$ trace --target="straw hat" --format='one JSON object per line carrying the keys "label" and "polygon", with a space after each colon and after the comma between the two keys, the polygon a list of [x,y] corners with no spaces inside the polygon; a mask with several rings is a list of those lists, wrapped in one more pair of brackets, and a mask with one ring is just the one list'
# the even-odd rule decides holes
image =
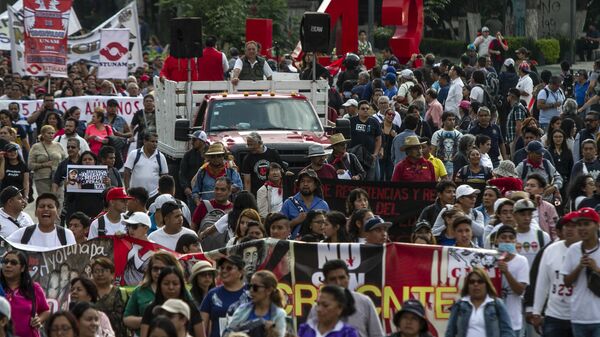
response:
{"label": "straw hat", "polygon": [[206,153],[204,154],[207,156],[223,154],[225,154],[225,152],[223,146],[220,144],[215,143],[210,145]]}
{"label": "straw hat", "polygon": [[405,142],[404,143],[401,147],[400,150],[403,151],[411,147],[419,147],[424,144],[426,144],[426,142],[420,142],[418,137],[416,136],[409,136],[405,138]]}
{"label": "straw hat", "polygon": [[346,140],[343,134],[341,133],[335,133],[337,134],[333,134],[330,138],[331,145],[327,147],[329,149],[333,147],[335,145],[341,143],[345,143],[350,142],[350,140]]}

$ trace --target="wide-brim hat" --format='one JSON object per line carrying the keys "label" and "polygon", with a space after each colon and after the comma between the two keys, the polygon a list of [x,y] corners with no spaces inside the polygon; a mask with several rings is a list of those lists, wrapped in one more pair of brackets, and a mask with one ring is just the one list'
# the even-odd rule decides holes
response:
{"label": "wide-brim hat", "polygon": [[517,177],[515,166],[513,162],[509,160],[503,160],[497,165],[499,166],[492,171],[495,175],[503,177]]}
{"label": "wide-brim hat", "polygon": [[318,144],[314,144],[309,146],[307,158],[316,157],[325,156],[326,154],[324,150],[324,147]]}
{"label": "wide-brim hat", "polygon": [[404,143],[400,148],[401,151],[403,151],[411,147],[419,147],[422,145],[427,143],[425,142],[421,142],[417,136],[408,136],[407,138],[406,136]]}
{"label": "wide-brim hat", "polygon": [[337,134],[333,134],[330,138],[330,141],[331,145],[326,148],[329,149],[333,147],[335,145],[341,143],[346,143],[351,141],[346,139],[342,133],[335,133]]}
{"label": "wide-brim hat", "polygon": [[216,155],[225,154],[225,151],[222,145],[220,144],[216,144],[216,143],[210,145],[205,155],[206,156]]}
{"label": "wide-brim hat", "polygon": [[193,265],[191,274],[189,279],[190,283],[193,283],[193,281],[200,273],[207,272],[211,272],[216,273],[216,267],[215,269],[210,261],[200,260]]}
{"label": "wide-brim hat", "polygon": [[321,186],[321,182],[317,174],[314,170],[309,168],[310,169],[305,169],[298,173],[297,179],[296,180],[296,184],[300,184],[299,183],[303,176],[306,176],[312,178],[315,182],[317,186]]}
{"label": "wide-brim hat", "polygon": [[393,319],[393,323],[398,326],[402,315],[405,313],[411,313],[415,315],[421,319],[421,320],[426,323],[422,325],[421,332],[424,332],[428,330],[427,324],[427,320],[424,307],[419,301],[414,299],[411,299],[404,302],[402,306],[401,310],[395,313]]}

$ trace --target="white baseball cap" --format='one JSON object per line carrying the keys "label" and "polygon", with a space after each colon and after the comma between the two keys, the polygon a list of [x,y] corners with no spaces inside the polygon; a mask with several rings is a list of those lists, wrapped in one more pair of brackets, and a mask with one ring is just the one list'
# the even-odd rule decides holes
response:
{"label": "white baseball cap", "polygon": [[155,213],[156,211],[161,209],[162,205],[167,202],[176,202],[176,200],[172,195],[168,194],[162,194],[155,199],[154,203],[151,204],[149,208],[149,212],[151,213]]}
{"label": "white baseball cap", "polygon": [[142,212],[134,212],[133,214],[123,221],[124,223],[129,224],[141,224],[147,226],[149,229],[151,226],[151,222],[150,218],[146,213]]}
{"label": "white baseball cap", "polygon": [[358,107],[358,102],[354,99],[350,99],[348,100],[343,104],[341,105],[347,107],[351,106]]}
{"label": "white baseball cap", "polygon": [[168,312],[172,314],[180,314],[184,316],[189,322],[190,318],[190,309],[188,304],[182,300],[178,299],[169,299],[160,306],[158,306],[153,309],[153,314],[159,314],[161,310]]}
{"label": "white baseball cap", "polygon": [[480,190],[472,188],[471,186],[467,185],[460,185],[456,190],[456,199],[459,199],[460,197],[467,196],[480,193]]}

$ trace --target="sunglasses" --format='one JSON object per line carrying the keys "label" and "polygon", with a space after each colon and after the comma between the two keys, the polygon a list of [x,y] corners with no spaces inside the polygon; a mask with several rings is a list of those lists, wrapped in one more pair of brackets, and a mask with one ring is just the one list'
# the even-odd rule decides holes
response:
{"label": "sunglasses", "polygon": [[263,285],[253,284],[250,284],[249,287],[250,290],[254,292],[256,292],[261,288],[267,288]]}
{"label": "sunglasses", "polygon": [[20,264],[21,263],[17,260],[9,259],[3,259],[2,262],[3,264],[8,265],[16,266]]}
{"label": "sunglasses", "polygon": [[484,284],[485,282],[484,280],[480,279],[471,279],[467,282],[472,285],[477,284]]}

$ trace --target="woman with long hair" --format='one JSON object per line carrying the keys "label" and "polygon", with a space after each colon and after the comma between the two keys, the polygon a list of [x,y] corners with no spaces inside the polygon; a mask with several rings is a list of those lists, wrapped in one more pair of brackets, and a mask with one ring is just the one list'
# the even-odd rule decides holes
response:
{"label": "woman with long hair", "polygon": [[569,203],[571,211],[577,210],[580,203],[586,198],[592,197],[596,189],[594,178],[589,174],[580,174],[572,181],[569,187]]}
{"label": "woman with long hair", "polygon": [[369,209],[356,209],[352,214],[349,220],[348,225],[348,230],[350,242],[354,242],[365,243],[366,241],[363,227],[367,220],[374,217],[374,213]]}
{"label": "woman with long hair", "polygon": [[[486,272],[480,268],[476,268],[467,274],[464,285],[461,291],[461,298],[452,306],[446,332],[445,337],[461,337],[466,335],[466,331],[473,329],[480,331],[485,332],[484,336],[514,337],[514,332],[511,325],[511,321],[505,306],[503,302],[498,298],[496,290]],[[473,314],[473,311],[479,310],[483,306],[483,320],[480,316]]]}
{"label": "woman with long hair", "polygon": [[553,116],[550,121],[546,130],[545,131],[544,135],[540,139],[544,147],[548,148],[549,144],[548,139],[549,141],[549,135],[555,130],[559,130],[561,129],[562,119],[558,116]]}
{"label": "woman with long hair", "polygon": [[189,280],[191,287],[190,292],[195,303],[198,309],[206,296],[209,290],[215,287],[216,270],[213,266],[211,262],[202,260],[197,262],[193,265],[191,274]]}
{"label": "woman with long hair", "polygon": [[256,198],[251,192],[243,190],[238,193],[233,201],[233,209],[223,216],[213,225],[203,230],[199,235],[201,239],[209,236],[216,232],[222,234],[227,232],[227,235],[230,239],[228,243],[235,238],[237,226],[241,213],[248,209],[254,209],[258,215],[258,208]]}
{"label": "woman with long hair", "polygon": [[53,127],[56,131],[56,132],[55,136],[64,134],[64,123],[62,118],[57,112],[53,111],[49,111],[46,115],[45,117],[42,125],[49,125]]}
{"label": "woman with long hair", "polygon": [[13,144],[9,144],[4,147],[5,154],[4,177],[1,184],[0,191],[9,186],[14,186],[21,190],[24,196],[28,196],[30,191],[30,173],[26,163],[24,162],[22,157],[19,155],[17,147]]}
{"label": "woman with long hair", "polygon": [[206,337],[217,337],[221,336],[221,331],[226,326],[221,326],[230,306],[236,302],[246,302],[246,288],[244,284],[245,272],[244,268],[245,264],[242,258],[237,255],[229,255],[218,260],[217,265],[217,271],[222,284],[210,290],[203,300],[200,310],[202,320],[205,324],[206,332]]}
{"label": "woman with long hair", "polygon": [[50,309],[45,296],[44,290],[37,282],[33,282],[29,273],[29,269],[27,256],[24,252],[14,250],[5,254],[3,258],[2,268],[0,271],[0,284],[5,292],[5,296],[10,304],[11,312],[11,320],[13,321],[14,335],[21,337],[40,337],[39,330],[50,315]]}
{"label": "woman with long hair", "polygon": [[70,312],[66,311],[57,311],[50,316],[45,327],[45,332],[47,337],[79,337],[79,327],[75,318]]}
{"label": "woman with long hair", "polygon": [[325,223],[326,219],[326,211],[322,210],[310,210],[307,214],[304,221],[302,222],[300,230],[299,235],[301,241],[310,242],[318,242],[323,239],[322,231],[322,227]]}
{"label": "woman with long hair", "polygon": [[369,195],[364,189],[360,188],[354,188],[349,194],[346,201],[346,216],[350,217],[354,212],[355,210],[360,209],[369,209]]}
{"label": "woman with long hair", "polygon": [[553,129],[548,136],[548,149],[553,159],[555,167],[563,179],[563,187],[560,191],[564,201],[566,198],[566,188],[569,184],[570,176],[574,163],[572,152],[568,147],[567,141],[567,137],[563,130],[559,129]]}
{"label": "woman with long hair", "polygon": [[123,314],[123,320],[126,327],[135,331],[138,336],[140,335],[140,328],[144,311],[154,301],[156,291],[158,287],[158,280],[161,270],[168,266],[178,266],[178,261],[171,253],[160,251],[153,254],[148,261],[142,282],[133,291],[130,296]]}
{"label": "woman with long hair", "polygon": [[395,136],[400,133],[400,127],[393,123],[396,113],[392,108],[385,109],[385,114],[381,124],[382,134],[382,140],[380,166],[382,181],[387,181],[391,180],[394,167],[394,163],[392,160],[392,144]]}
{"label": "woman with long hair", "polygon": [[51,192],[52,181],[53,175],[56,171],[60,162],[65,159],[67,155],[61,145],[53,140],[54,139],[55,129],[49,125],[44,125],[40,131],[40,141],[32,146],[28,158],[28,168],[33,171],[36,190],[38,195]]}
{"label": "woman with long hair", "polygon": [[566,118],[562,120],[561,126],[561,130],[564,132],[565,136],[565,141],[569,150],[573,152],[574,145],[576,134],[577,136],[578,129],[574,120],[570,118]]}
{"label": "woman with long hair", "polygon": [[322,234],[325,239],[321,242],[333,243],[348,242],[348,234],[346,228],[347,224],[347,220],[343,213],[336,211],[329,211],[325,216],[325,222],[322,226]]}
{"label": "woman with long hair", "polygon": [[459,169],[469,164],[469,151],[475,147],[475,143],[476,137],[470,134],[464,134],[458,141],[457,152],[453,160],[454,175],[455,173],[455,176]]}
{"label": "woman with long hair", "polygon": [[306,323],[301,324],[298,330],[298,337],[313,337],[317,335],[321,336],[342,337],[358,337],[358,331],[353,327],[345,323],[343,319],[351,315],[356,311],[354,299],[349,290],[335,285],[326,285],[320,289],[316,304],[316,318],[310,320]]}
{"label": "woman with long hair", "polygon": [[95,153],[97,156],[102,146],[109,143],[109,139],[108,137],[113,135],[114,133],[110,125],[105,125],[105,113],[103,108],[99,107],[94,110],[91,121],[88,125],[86,129],[84,138],[88,141],[91,151]]}
{"label": "woman with long hair", "polygon": [[483,184],[492,178],[492,172],[490,168],[485,166],[481,165],[481,154],[477,148],[473,148],[467,151],[468,165],[466,165],[461,168],[456,172],[454,180],[458,185],[466,183],[469,184],[475,183]]}
{"label": "woman with long hair", "polygon": [[[262,223],[260,216],[257,210],[253,208],[248,208],[241,211],[237,217],[237,222],[235,226],[234,225],[235,231],[235,236],[231,237],[229,241],[227,242],[226,246],[230,247],[238,243],[240,239],[246,236],[248,222],[253,221]],[[233,210],[229,213],[233,212]],[[234,208],[235,211],[235,205]]]}
{"label": "woman with long hair", "polygon": [[82,301],[75,304],[70,310],[73,315],[77,321],[79,329],[79,337],[107,337],[104,331],[102,331],[100,322],[100,316],[102,312],[96,309],[96,308],[93,304],[89,302]]}
{"label": "woman with long hair", "polygon": [[[71,280],[70,297],[71,302],[69,303],[69,307],[72,308],[79,303],[84,302],[95,303],[98,299],[98,291],[94,282],[86,277],[77,277]],[[98,313],[99,326],[98,331],[102,336],[115,336],[111,323],[109,319],[104,312],[100,311]]]}
{"label": "woman with long hair", "polygon": [[167,266],[161,270],[158,279],[156,292],[154,301],[146,307],[141,323],[140,332],[140,337],[148,337],[149,327],[154,318],[153,309],[158,306],[162,305],[167,299],[179,299],[187,303],[189,307],[191,316],[190,318],[189,331],[190,335],[194,337],[205,337],[205,333],[200,315],[196,307],[191,300],[190,296],[185,287],[184,275],[181,268],[178,264],[174,266]]}
{"label": "woman with long hair", "polygon": [[261,318],[265,320],[265,328],[266,336],[277,337],[284,337],[286,333],[286,314],[283,309],[284,303],[284,298],[281,292],[277,287],[278,283],[276,276],[271,271],[265,270],[254,272],[249,285],[249,289],[252,301],[238,307],[234,312],[229,322],[227,330],[236,331],[238,327],[251,320]]}

